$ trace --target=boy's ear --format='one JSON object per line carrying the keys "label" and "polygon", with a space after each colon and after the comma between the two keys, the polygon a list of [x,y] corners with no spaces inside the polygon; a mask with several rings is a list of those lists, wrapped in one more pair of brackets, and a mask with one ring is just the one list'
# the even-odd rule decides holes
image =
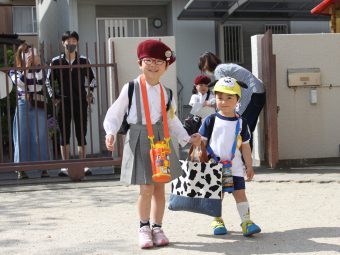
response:
{"label": "boy's ear", "polygon": [[249,86],[245,83],[241,81],[237,81],[238,84],[243,88],[247,89],[248,87]]}
{"label": "boy's ear", "polygon": [[211,82],[208,84],[209,89],[211,87],[214,87],[218,80],[216,80]]}

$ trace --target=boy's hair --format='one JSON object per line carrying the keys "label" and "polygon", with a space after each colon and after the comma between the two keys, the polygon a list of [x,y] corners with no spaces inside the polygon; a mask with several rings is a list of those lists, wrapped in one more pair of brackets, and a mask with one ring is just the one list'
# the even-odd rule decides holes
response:
{"label": "boy's hair", "polygon": [[200,56],[198,66],[201,71],[203,71],[204,67],[206,66],[208,70],[208,71],[213,72],[218,65],[222,63],[222,62],[216,55],[211,52],[205,52]]}
{"label": "boy's hair", "polygon": [[62,40],[63,42],[70,38],[75,38],[78,42],[79,40],[79,36],[77,32],[75,31],[70,32],[72,31],[65,31],[62,37]]}
{"label": "boy's hair", "polygon": [[[220,95],[227,94],[222,92],[216,91],[214,92],[215,96],[215,97],[219,95]],[[236,95],[237,99],[238,102],[240,98],[240,96],[239,95],[235,94],[233,95]]]}

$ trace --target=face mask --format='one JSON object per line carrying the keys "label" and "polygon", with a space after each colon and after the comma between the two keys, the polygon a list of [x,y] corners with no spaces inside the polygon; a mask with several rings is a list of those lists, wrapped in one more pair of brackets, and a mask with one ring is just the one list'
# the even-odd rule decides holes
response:
{"label": "face mask", "polygon": [[67,49],[69,53],[73,53],[76,49],[77,46],[72,44],[68,44],[67,46],[66,44],[66,49]]}
{"label": "face mask", "polygon": [[214,73],[207,70],[207,71],[204,72],[204,74],[210,77],[213,77],[214,75]]}

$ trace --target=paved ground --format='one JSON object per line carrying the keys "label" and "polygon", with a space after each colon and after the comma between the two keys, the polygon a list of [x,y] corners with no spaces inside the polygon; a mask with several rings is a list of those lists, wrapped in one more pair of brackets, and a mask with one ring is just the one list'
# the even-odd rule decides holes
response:
{"label": "paved ground", "polygon": [[207,216],[183,212],[173,212],[166,210],[164,224],[165,230],[172,243],[167,247],[143,251],[138,248],[136,236],[138,221],[135,203],[139,190],[133,186],[126,187],[116,180],[114,175],[96,175],[78,183],[71,182],[66,178],[31,179],[27,181],[8,180],[0,182],[0,254],[50,255],[69,254],[79,255],[88,254],[104,255],[109,254],[231,254],[340,254],[340,167],[336,166],[273,170],[258,168],[255,180],[247,185],[252,217],[263,229],[263,233],[251,238],[245,238],[241,235],[238,216],[234,202],[230,196],[225,199],[223,213],[230,234],[221,237],[211,236],[210,220]]}

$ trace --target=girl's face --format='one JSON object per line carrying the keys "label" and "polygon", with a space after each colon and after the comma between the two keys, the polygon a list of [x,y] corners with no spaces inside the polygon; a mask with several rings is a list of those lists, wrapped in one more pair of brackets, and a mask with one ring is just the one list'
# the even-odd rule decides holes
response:
{"label": "girl's face", "polygon": [[147,80],[153,82],[159,82],[161,76],[163,75],[167,68],[167,64],[166,61],[160,59],[150,58],[144,58],[141,60],[139,60],[140,68],[142,71],[146,79]]}
{"label": "girl's face", "polygon": [[205,95],[207,92],[209,88],[208,89],[208,84],[199,84],[195,85],[197,91],[201,93],[203,95]]}
{"label": "girl's face", "polygon": [[226,116],[227,117],[234,117],[235,115],[235,109],[237,105],[238,101],[237,95],[233,94],[229,94],[218,92],[216,92],[216,104],[217,108],[221,111],[222,115]]}

